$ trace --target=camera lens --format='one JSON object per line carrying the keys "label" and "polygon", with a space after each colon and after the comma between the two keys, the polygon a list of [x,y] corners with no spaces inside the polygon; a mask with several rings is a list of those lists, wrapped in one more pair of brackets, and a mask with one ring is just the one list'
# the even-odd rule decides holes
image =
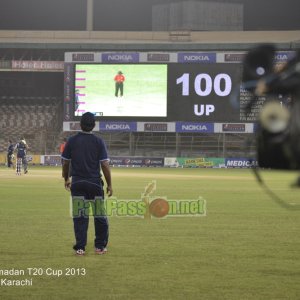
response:
{"label": "camera lens", "polygon": [[263,128],[264,129],[270,133],[275,134],[282,132],[287,128],[290,116],[290,114],[287,108],[276,101],[270,101],[264,105],[260,114],[260,122]]}

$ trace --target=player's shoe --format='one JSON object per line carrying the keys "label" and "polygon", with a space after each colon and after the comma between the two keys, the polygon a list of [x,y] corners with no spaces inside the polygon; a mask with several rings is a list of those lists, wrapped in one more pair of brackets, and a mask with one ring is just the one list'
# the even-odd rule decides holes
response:
{"label": "player's shoe", "polygon": [[25,169],[24,174],[27,174],[28,172],[28,170],[26,170]]}
{"label": "player's shoe", "polygon": [[100,255],[106,254],[108,250],[106,249],[108,248],[95,248],[95,254]]}
{"label": "player's shoe", "polygon": [[85,251],[83,249],[80,249],[76,250],[75,254],[78,256],[82,256],[85,255]]}

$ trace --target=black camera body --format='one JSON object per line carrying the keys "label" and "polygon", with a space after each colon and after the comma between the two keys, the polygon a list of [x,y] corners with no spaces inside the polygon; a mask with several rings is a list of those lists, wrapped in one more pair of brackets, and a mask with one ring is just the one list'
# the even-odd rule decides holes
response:
{"label": "black camera body", "polygon": [[[276,48],[272,45],[261,45],[248,52],[244,60],[243,79],[243,87],[252,93],[253,98],[248,108],[250,112],[253,105],[259,96],[266,96],[267,99],[260,111],[258,123],[256,129],[256,145],[258,166],[262,168],[266,168],[290,170],[300,170],[300,51],[296,52],[295,57],[282,66],[278,67],[274,62],[275,52]],[[282,103],[281,98],[289,99],[288,105]]]}

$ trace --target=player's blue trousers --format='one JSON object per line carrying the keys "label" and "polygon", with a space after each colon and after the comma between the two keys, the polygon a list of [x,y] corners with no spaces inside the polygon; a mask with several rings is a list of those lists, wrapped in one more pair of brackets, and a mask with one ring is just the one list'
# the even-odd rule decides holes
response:
{"label": "player's blue trousers", "polygon": [[[71,193],[72,197],[83,197],[87,200],[92,200],[96,197],[103,197],[104,195],[102,186],[99,180],[94,179],[90,180],[80,180],[72,182],[71,189]],[[108,218],[104,215],[99,215],[101,216],[94,215],[94,219],[95,237],[94,244],[95,248],[104,248],[107,246],[109,233]],[[74,228],[76,243],[73,248],[75,250],[81,249],[85,250],[85,247],[87,243],[87,235],[89,222],[89,218],[86,214],[79,217],[73,217]]]}

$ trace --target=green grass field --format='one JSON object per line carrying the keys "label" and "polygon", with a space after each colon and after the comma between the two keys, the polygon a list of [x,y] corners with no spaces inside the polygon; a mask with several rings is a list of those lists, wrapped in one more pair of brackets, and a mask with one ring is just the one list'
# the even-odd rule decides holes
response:
{"label": "green grass field", "polygon": [[[264,175],[268,183],[283,200],[283,205],[274,201],[262,191],[249,170],[230,169],[140,169],[136,168],[112,169],[115,196],[119,199],[140,199],[145,186],[153,179],[157,182],[156,195],[178,200],[205,198],[207,205],[207,215],[202,217],[171,217],[163,219],[147,220],[136,218],[111,217],[109,251],[108,255],[96,256],[93,251],[93,227],[91,221],[86,257],[76,257],[73,253],[73,231],[68,192],[64,190],[60,168],[32,167],[28,175],[17,177],[12,171],[2,167],[0,171],[0,186],[1,270],[13,269],[41,268],[45,274],[38,276],[0,276],[0,278],[16,279],[33,278],[32,286],[19,287],[13,286],[0,286],[0,299],[272,299],[300,299],[300,233],[300,191],[290,189],[289,184],[296,178],[293,174],[268,172]],[[64,271],[69,268],[85,270],[86,275],[67,276]],[[47,269],[63,271],[63,276],[45,275]]]}

